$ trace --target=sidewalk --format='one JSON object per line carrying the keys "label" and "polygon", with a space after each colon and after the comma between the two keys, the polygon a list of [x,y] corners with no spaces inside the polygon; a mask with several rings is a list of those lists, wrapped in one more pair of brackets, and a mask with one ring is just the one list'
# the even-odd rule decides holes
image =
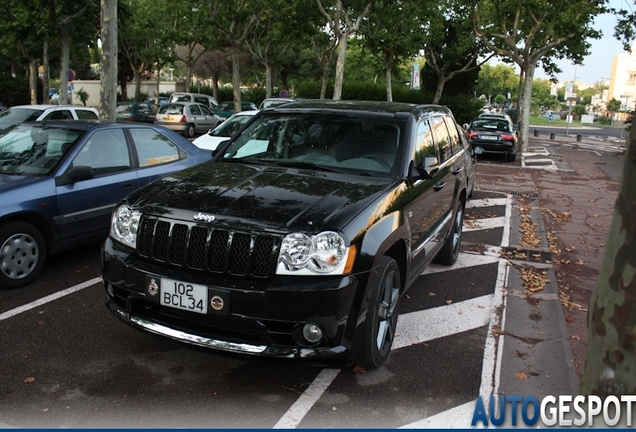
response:
{"label": "sidewalk", "polygon": [[506,288],[506,313],[500,335],[501,372],[498,393],[508,395],[533,395],[539,398],[549,394],[576,394],[583,367],[587,343],[587,306],[599,271],[619,182],[608,177],[592,158],[567,160],[561,153],[561,149],[592,149],[600,147],[619,158],[623,151],[623,143],[556,135],[554,139],[530,136],[530,152],[522,154],[518,165],[493,164],[485,160],[478,165],[477,190],[505,192],[513,196],[513,218],[511,222],[510,245],[507,256],[511,265]]}

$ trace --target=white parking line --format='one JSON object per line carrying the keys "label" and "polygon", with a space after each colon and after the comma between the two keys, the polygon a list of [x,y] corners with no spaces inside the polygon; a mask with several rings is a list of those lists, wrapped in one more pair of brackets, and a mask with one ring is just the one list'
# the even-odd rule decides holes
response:
{"label": "white parking line", "polygon": [[55,293],[32,302],[0,314],[0,321],[10,318],[14,316],[45,304],[65,296],[76,292],[103,281],[101,276],[89,280],[64,290]]}
{"label": "white parking line", "polygon": [[483,255],[468,253],[460,253],[455,264],[449,266],[431,263],[424,271],[421,275],[431,274],[449,271],[458,270],[456,269],[471,267],[481,265],[494,263],[499,261],[499,257],[495,256]]}
{"label": "white parking line", "polygon": [[412,429],[433,428],[437,429],[458,428],[468,428],[472,420],[476,402],[472,401],[459,406],[455,407],[419,421],[400,427],[400,429]]}
{"label": "white parking line", "polygon": [[474,219],[468,220],[464,220],[463,229],[464,232],[468,232],[473,231],[490,229],[502,227],[504,226],[506,218],[504,217],[493,217],[495,218]]}
{"label": "white parking line", "polygon": [[323,369],[310,385],[293,405],[288,410],[285,414],[275,425],[273,429],[284,428],[296,428],[307,413],[321,396],[337,376],[340,371],[339,369]]}
{"label": "white parking line", "polygon": [[469,201],[466,205],[466,209],[475,208],[489,207],[494,206],[506,205],[508,198],[487,198],[485,199],[473,199]]}

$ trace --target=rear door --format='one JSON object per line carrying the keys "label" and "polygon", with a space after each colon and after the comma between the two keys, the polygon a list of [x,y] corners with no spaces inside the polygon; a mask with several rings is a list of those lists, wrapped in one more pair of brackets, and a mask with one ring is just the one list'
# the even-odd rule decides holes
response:
{"label": "rear door", "polygon": [[93,169],[94,178],[73,182],[66,173],[57,180],[56,189],[59,211],[56,220],[62,243],[78,238],[95,237],[106,237],[110,226],[111,213],[116,203],[138,187],[137,175],[123,129],[96,130],[75,155],[70,168],[76,166],[88,166]]}

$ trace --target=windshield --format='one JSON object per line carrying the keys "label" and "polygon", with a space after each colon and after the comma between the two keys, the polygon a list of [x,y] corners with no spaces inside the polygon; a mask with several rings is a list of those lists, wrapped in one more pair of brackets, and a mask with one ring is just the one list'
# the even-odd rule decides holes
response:
{"label": "windshield", "polygon": [[42,127],[38,125],[24,124],[0,135],[0,173],[37,176],[50,174],[55,170],[63,158],[82,134],[83,131]]}
{"label": "windshield", "polygon": [[231,137],[252,117],[247,115],[238,115],[233,117],[232,117],[224,122],[219,126],[212,131],[208,134],[212,136],[227,137]]}
{"label": "windshield", "polygon": [[509,123],[504,120],[490,119],[485,119],[481,120],[476,120],[472,122],[469,129],[474,130],[489,130],[501,132],[510,132],[510,127]]}
{"label": "windshield", "polygon": [[116,106],[116,113],[130,113],[132,109],[132,105],[130,104],[121,104]]}
{"label": "windshield", "polygon": [[374,173],[395,173],[402,125],[345,116],[341,114],[311,113],[289,113],[271,112],[262,114],[241,133],[223,155],[223,160],[238,160],[287,166],[316,166],[339,171],[358,171],[363,175]]}
{"label": "windshield", "polygon": [[31,121],[36,120],[42,114],[44,110],[35,108],[11,108],[0,113],[0,128],[7,128],[9,127],[25,121]]}

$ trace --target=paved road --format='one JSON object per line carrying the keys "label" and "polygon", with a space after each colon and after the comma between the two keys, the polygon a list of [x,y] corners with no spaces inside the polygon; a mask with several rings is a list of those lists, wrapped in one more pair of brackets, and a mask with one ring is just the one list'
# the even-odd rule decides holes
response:
{"label": "paved road", "polygon": [[395,346],[388,363],[379,370],[363,373],[350,369],[317,369],[276,361],[257,361],[250,358],[219,355],[146,334],[125,326],[107,312],[99,272],[98,247],[89,247],[52,259],[38,282],[19,290],[0,291],[0,425],[12,427],[66,427],[315,428],[370,428],[470,426],[475,398],[492,393],[499,371],[497,345],[491,329],[500,325],[508,262],[499,256],[500,246],[507,246],[512,199],[505,194],[478,191],[467,207],[463,248],[457,264],[451,268],[432,266],[419,278],[403,300]]}

